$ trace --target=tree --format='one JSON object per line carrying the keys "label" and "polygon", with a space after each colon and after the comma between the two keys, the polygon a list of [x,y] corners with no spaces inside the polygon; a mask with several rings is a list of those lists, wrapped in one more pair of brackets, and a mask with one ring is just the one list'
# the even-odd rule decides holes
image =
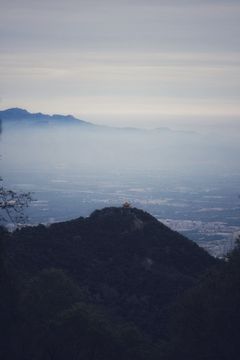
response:
{"label": "tree", "polygon": [[169,355],[165,359],[188,360],[194,359],[217,360],[221,359],[223,360],[234,359],[239,356],[240,348],[240,262],[240,243],[238,239],[236,248],[229,252],[219,268],[210,268],[194,287],[186,292],[182,298],[177,301],[173,317],[170,335],[170,341],[168,349]]}
{"label": "tree", "polygon": [[[19,194],[11,190],[8,190],[2,187],[0,189],[0,209],[7,214],[9,218],[15,225],[24,224],[28,221],[28,217],[24,214],[25,209],[29,207],[30,203],[34,200],[31,192],[25,193],[21,193]],[[1,216],[0,214],[0,221],[7,221],[2,214]]]}
{"label": "tree", "polygon": [[23,358],[30,359],[37,359],[45,350],[51,359],[55,358],[53,355],[60,346],[58,341],[55,347],[53,330],[49,332],[50,325],[57,319],[59,314],[71,307],[73,303],[81,300],[81,292],[78,286],[61,270],[52,268],[41,271],[38,275],[31,278],[20,291],[18,306],[18,318],[16,342],[16,353]]}
{"label": "tree", "polygon": [[[25,210],[33,200],[34,200],[32,196],[33,194],[31,192],[18,194],[17,192],[10,190],[6,189],[2,186],[0,189],[0,209],[7,214],[9,218],[15,225],[24,224],[28,221],[28,218],[24,213]],[[0,220],[1,222],[6,221],[6,220],[3,215],[0,214]],[[1,118],[0,121],[0,135],[1,133],[1,128],[2,130],[1,123]],[[0,181],[2,181],[2,177],[0,175]]]}
{"label": "tree", "polygon": [[[4,359],[14,359],[12,341],[12,333],[14,326],[16,310],[16,306],[17,290],[12,277],[5,266],[5,255],[4,238],[7,230],[0,226],[0,293],[5,295],[0,297],[0,357]],[[33,199],[31,192],[19,194],[11,190],[0,187],[0,209],[2,212],[0,215],[0,222],[7,221],[2,213],[6,213],[10,220],[16,225],[27,223],[28,218],[23,213]],[[1,119],[0,121],[0,135],[1,133]],[[2,181],[2,177],[0,175],[0,181]]]}
{"label": "tree", "polygon": [[[17,294],[17,289],[15,285],[13,276],[8,271],[5,265],[5,259],[4,238],[6,234],[6,230],[0,226],[0,293],[5,295],[0,297],[0,357],[4,359],[14,359],[14,347],[12,342],[13,334],[13,330],[15,325]],[[32,193],[18,193],[0,186],[0,222],[8,221],[4,218],[4,213],[7,214],[8,218],[17,226],[24,224],[28,221],[28,217],[24,213],[25,210],[33,200]],[[0,135],[1,133],[1,118],[0,120]],[[2,177],[0,175],[0,181],[2,181]]]}

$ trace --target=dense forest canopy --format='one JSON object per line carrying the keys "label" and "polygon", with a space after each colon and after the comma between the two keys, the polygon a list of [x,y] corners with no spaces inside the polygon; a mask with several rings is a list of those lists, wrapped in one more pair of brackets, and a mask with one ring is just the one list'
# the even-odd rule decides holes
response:
{"label": "dense forest canopy", "polygon": [[10,234],[1,227],[0,282],[1,299],[0,308],[0,344],[1,358],[8,360],[17,359],[77,359],[95,360],[126,359],[187,360],[193,359],[206,360],[238,358],[239,350],[240,268],[240,246],[238,241],[237,247],[222,260],[215,259],[193,242],[162,224],[149,214],[139,209],[106,208],[93,212],[89,217],[45,226],[25,227]]}

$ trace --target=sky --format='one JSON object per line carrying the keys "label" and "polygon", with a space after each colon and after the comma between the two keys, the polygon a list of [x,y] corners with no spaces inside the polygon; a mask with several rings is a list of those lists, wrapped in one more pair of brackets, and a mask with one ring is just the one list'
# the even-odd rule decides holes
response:
{"label": "sky", "polygon": [[125,127],[138,127],[145,128],[168,127],[174,130],[191,130],[208,133],[213,132],[226,133],[237,136],[240,132],[240,2],[232,0],[225,1],[201,0],[120,0],[1,0],[0,23],[0,110],[16,107],[22,108],[34,113],[72,115],[80,119],[96,124]]}

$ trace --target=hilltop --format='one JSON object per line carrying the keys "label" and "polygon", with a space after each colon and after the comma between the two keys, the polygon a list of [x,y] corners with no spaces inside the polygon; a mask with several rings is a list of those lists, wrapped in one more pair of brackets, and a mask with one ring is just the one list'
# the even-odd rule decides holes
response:
{"label": "hilltop", "polygon": [[48,227],[41,225],[34,227],[25,227],[8,236],[6,243],[6,249],[9,267],[16,273],[18,278],[29,279],[45,269],[60,269],[67,273],[80,288],[84,302],[104,307],[120,323],[131,322],[155,339],[163,336],[169,317],[170,304],[175,300],[178,295],[195,284],[198,278],[208,267],[218,263],[214,258],[192,241],[165,226],[148,213],[135,208],[128,210],[121,208],[111,207],[94,211],[89,217],[53,224]]}

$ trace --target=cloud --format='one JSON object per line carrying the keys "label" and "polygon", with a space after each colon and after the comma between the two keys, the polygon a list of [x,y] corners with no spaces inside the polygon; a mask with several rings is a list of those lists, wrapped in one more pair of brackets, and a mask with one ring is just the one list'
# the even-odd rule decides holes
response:
{"label": "cloud", "polygon": [[33,112],[44,111],[51,114],[58,112],[74,114],[94,122],[89,116],[111,116],[114,123],[114,116],[136,116],[199,115],[239,115],[240,54],[239,49],[240,6],[238,1],[200,1],[131,0],[127,1],[63,0],[54,1],[22,0],[17,1],[10,0],[2,5],[0,16],[1,46],[0,70],[2,106],[6,108],[15,106],[24,107]]}
{"label": "cloud", "polygon": [[[80,53],[60,54],[39,53],[33,54],[29,53],[16,56],[15,54],[3,55],[0,62],[2,71],[1,76],[2,85],[5,90],[5,94],[13,92],[20,92],[28,96],[36,86],[36,94],[44,92],[51,96],[65,91],[70,96],[116,96],[167,97],[171,98],[178,97],[224,99],[238,99],[240,79],[239,55],[233,54],[225,54],[217,56],[213,54],[167,53],[169,54],[115,53]],[[16,84],[13,90],[12,83]]]}
{"label": "cloud", "polygon": [[93,48],[101,50],[113,49],[115,51],[120,48],[126,51],[131,49],[152,51],[187,50],[207,49],[211,48],[216,51],[222,50],[223,47],[233,50],[239,43],[239,4],[235,3],[198,2],[194,1],[169,2],[163,1],[150,3],[143,1],[139,3],[134,1],[127,2],[103,1],[58,1],[42,1],[23,1],[4,3],[1,19],[2,40],[5,46],[12,46],[9,42],[14,43],[15,47],[25,49],[47,48],[51,46],[72,49],[78,47],[83,50],[89,50]]}

